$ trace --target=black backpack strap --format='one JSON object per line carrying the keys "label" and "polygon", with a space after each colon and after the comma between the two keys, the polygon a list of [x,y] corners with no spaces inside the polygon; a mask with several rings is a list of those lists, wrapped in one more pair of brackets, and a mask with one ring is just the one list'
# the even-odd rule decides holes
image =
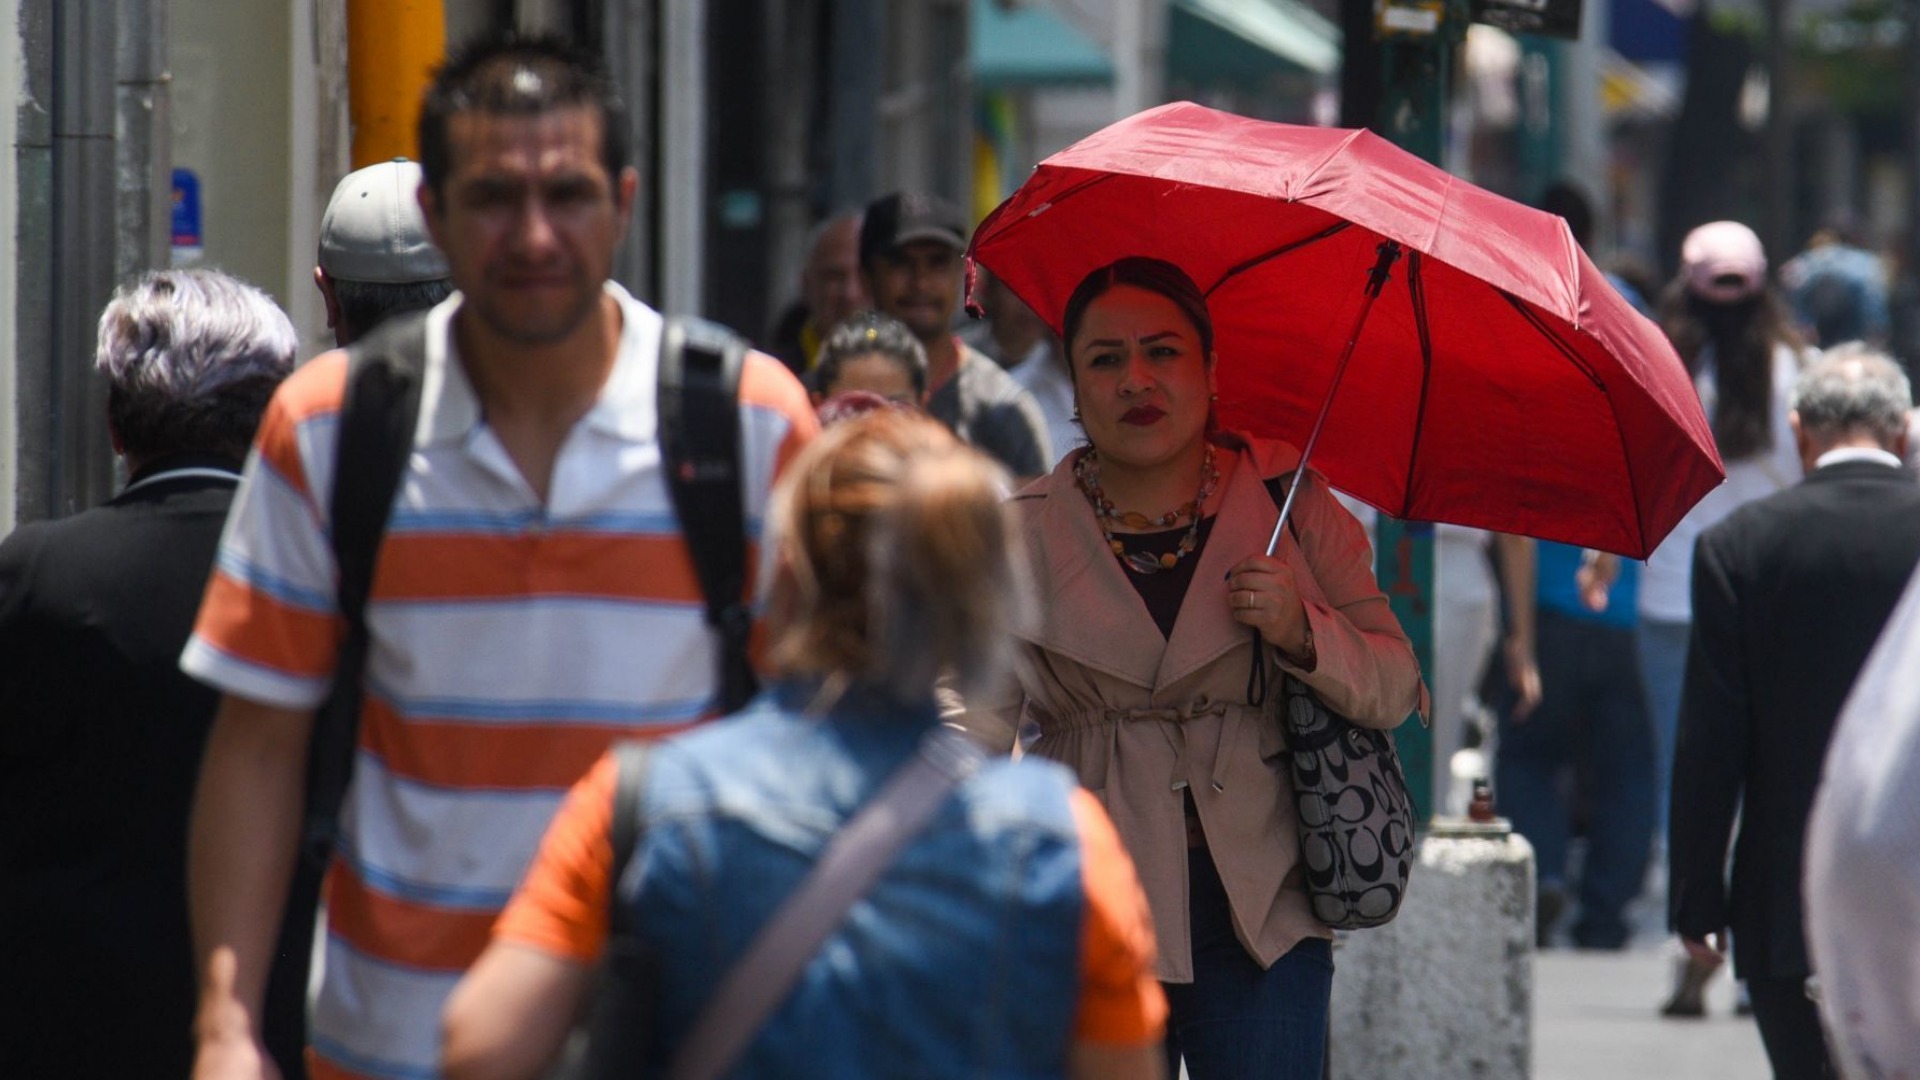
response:
{"label": "black backpack strap", "polygon": [[307,854],[324,866],[337,834],[338,817],[353,766],[368,645],[365,611],[377,557],[405,466],[410,457],[419,410],[426,346],[425,315],[394,319],[350,347],[345,391],[339,416],[330,511],[330,539],[338,569],[338,604],[348,627],[338,655],[332,687],[316,718],[310,744],[304,835]]}
{"label": "black backpack strap", "polygon": [[637,740],[623,740],[614,744],[611,750],[615,760],[616,778],[613,796],[610,835],[613,857],[609,886],[613,895],[612,928],[615,935],[625,932],[630,917],[627,907],[619,902],[617,894],[619,885],[643,831],[641,814],[647,767],[652,747],[650,743]]}
{"label": "black backpack strap", "polygon": [[353,765],[368,641],[364,613],[375,560],[400,477],[411,447],[425,353],[424,320],[401,317],[350,348],[347,381],[338,423],[329,535],[339,572],[337,598],[348,627],[338,654],[332,688],[317,712],[310,737],[299,854],[295,861],[266,990],[262,1020],[263,1038],[286,1080],[304,1080],[308,975],[320,890],[338,833],[338,817]]}
{"label": "black backpack strap", "polygon": [[623,902],[618,888],[644,830],[642,805],[652,744],[633,739],[612,744],[616,773],[609,834],[613,857],[608,894],[610,924],[606,948],[596,971],[587,1013],[581,1029],[587,1038],[577,1061],[548,1075],[576,1080],[625,1080],[648,1074],[649,1053],[654,1041],[653,1019],[660,971],[656,954],[638,934],[633,904]]}
{"label": "black backpack strap", "polygon": [[657,408],[663,466],[684,541],[698,574],[706,606],[706,621],[719,637],[718,703],[725,713],[743,708],[758,686],[747,652],[752,620],[746,594],[747,559],[738,397],[747,348],[745,341],[728,329],[697,318],[678,316],[666,319],[660,350]]}

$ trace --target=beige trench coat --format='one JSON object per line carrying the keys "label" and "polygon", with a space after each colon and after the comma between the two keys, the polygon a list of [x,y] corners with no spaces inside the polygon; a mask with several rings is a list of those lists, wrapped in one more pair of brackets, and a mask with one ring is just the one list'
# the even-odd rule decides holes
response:
{"label": "beige trench coat", "polygon": [[1284,664],[1270,646],[1268,708],[1247,705],[1252,645],[1249,628],[1232,620],[1225,577],[1231,565],[1264,550],[1278,512],[1260,478],[1292,472],[1300,457],[1290,444],[1265,442],[1235,449],[1232,437],[1221,441],[1238,456],[1170,639],[1161,633],[1109,548],[1072,473],[1074,454],[1015,496],[1041,599],[1042,619],[1023,645],[1019,681],[990,700],[968,703],[978,725],[1012,731],[1024,712],[1041,730],[1031,751],[1065,763],[1102,799],[1136,862],[1155,919],[1161,980],[1192,981],[1184,789],[1191,790],[1244,947],[1265,968],[1304,937],[1332,935],[1311,915],[1296,864],[1298,842],[1283,731],[1270,705],[1279,701],[1278,670],[1302,679],[1333,709],[1368,727],[1391,728],[1426,701],[1412,648],[1374,580],[1365,532],[1317,477],[1296,500],[1294,516],[1304,554],[1289,531],[1277,554],[1295,567],[1319,659],[1311,674]]}

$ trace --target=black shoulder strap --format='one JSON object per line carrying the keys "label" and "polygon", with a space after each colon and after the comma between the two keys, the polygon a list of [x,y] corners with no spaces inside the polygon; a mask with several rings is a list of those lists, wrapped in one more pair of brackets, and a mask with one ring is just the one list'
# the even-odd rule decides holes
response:
{"label": "black shoulder strap", "polygon": [[751,614],[745,593],[747,561],[738,396],[747,345],[738,335],[714,323],[677,315],[666,320],[660,351],[657,409],[663,465],[684,541],[700,578],[708,623],[719,637],[718,702],[725,713],[742,708],[758,689],[748,654]]}
{"label": "black shoulder strap", "polygon": [[348,374],[338,422],[330,511],[330,539],[338,569],[338,602],[347,626],[329,696],[317,714],[310,744],[304,835],[307,852],[324,863],[336,836],[338,815],[352,771],[368,642],[365,611],[378,552],[411,449],[418,416],[426,347],[425,314],[392,319],[348,349]]}
{"label": "black shoulder strap", "polygon": [[637,931],[634,904],[623,903],[618,888],[643,832],[642,805],[652,744],[635,740],[622,740],[611,745],[616,768],[609,833],[613,857],[608,890],[609,938],[597,968],[584,1026],[585,1044],[577,1049],[577,1060],[546,1075],[576,1080],[625,1080],[649,1074],[650,1051],[658,1039],[652,1020],[658,995],[659,963],[656,953]]}
{"label": "black shoulder strap", "polygon": [[611,839],[613,855],[610,888],[613,896],[611,918],[613,933],[619,934],[627,932],[631,907],[620,903],[617,895],[619,883],[641,837],[641,809],[651,744],[637,740],[622,740],[610,748],[616,763],[616,779],[612,804]]}

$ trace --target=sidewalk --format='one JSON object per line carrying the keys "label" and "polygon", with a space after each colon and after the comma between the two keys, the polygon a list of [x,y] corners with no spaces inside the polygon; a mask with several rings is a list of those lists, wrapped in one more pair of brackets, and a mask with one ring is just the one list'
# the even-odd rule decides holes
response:
{"label": "sidewalk", "polygon": [[1707,1018],[1686,1021],[1662,1019],[1657,1011],[1671,985],[1672,959],[1662,944],[1641,941],[1630,951],[1614,953],[1553,949],[1537,953],[1535,971],[1533,1080],[1764,1080],[1771,1073],[1752,1018],[1733,1016],[1733,981],[1723,973],[1709,987]]}
{"label": "sidewalk", "polygon": [[1535,953],[1533,1080],[1764,1080],[1772,1073],[1753,1019],[1733,1014],[1734,990],[1730,964],[1708,985],[1708,1016],[1692,1020],[1667,1020],[1657,1012],[1672,988],[1675,942],[1665,929],[1665,890],[1664,855],[1658,852],[1644,892],[1626,911],[1634,935],[1629,949],[1622,952],[1581,951],[1568,947],[1565,918],[1556,939],[1564,945]]}

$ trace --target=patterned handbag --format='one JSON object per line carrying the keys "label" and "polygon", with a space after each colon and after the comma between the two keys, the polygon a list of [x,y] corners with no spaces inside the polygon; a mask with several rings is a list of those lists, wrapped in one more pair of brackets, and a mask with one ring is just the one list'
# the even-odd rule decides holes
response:
{"label": "patterned handbag", "polygon": [[1394,918],[1404,898],[1411,870],[1414,835],[1411,800],[1391,732],[1358,726],[1332,711],[1300,680],[1285,677],[1282,714],[1289,746],[1303,870],[1314,916],[1335,929],[1377,928]]}

